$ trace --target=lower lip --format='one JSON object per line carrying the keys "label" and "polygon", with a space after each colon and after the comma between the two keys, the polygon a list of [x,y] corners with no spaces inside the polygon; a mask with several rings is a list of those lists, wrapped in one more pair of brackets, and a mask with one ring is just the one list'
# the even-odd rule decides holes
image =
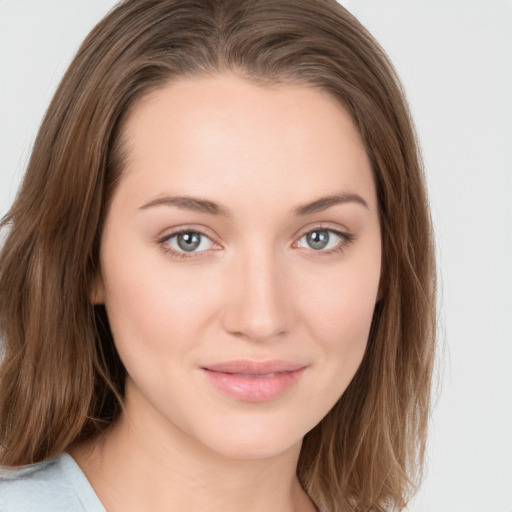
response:
{"label": "lower lip", "polygon": [[212,371],[207,369],[203,369],[208,378],[217,388],[226,393],[239,400],[249,402],[262,402],[274,400],[280,397],[296,383],[306,368],[302,368],[297,370],[288,372],[282,372],[265,376],[249,376]]}

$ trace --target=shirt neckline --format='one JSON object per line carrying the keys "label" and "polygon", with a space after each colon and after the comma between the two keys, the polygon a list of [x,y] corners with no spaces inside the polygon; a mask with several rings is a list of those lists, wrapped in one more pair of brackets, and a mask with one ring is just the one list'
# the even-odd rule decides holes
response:
{"label": "shirt neckline", "polygon": [[87,478],[77,463],[69,453],[65,452],[60,457],[60,464],[63,476],[70,484],[76,497],[80,502],[83,507],[84,511],[91,512],[106,512],[106,510],[95,492]]}

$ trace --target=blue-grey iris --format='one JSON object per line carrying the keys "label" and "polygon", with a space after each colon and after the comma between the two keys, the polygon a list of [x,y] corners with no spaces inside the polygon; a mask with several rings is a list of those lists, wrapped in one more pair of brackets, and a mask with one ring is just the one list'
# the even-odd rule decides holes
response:
{"label": "blue-grey iris", "polygon": [[201,236],[199,233],[191,232],[184,233],[179,233],[177,236],[177,241],[178,245],[181,249],[185,251],[190,252],[196,249],[200,244],[201,240]]}
{"label": "blue-grey iris", "polygon": [[325,230],[313,231],[307,234],[306,238],[309,246],[313,249],[318,250],[322,249],[326,247],[329,241],[329,231]]}

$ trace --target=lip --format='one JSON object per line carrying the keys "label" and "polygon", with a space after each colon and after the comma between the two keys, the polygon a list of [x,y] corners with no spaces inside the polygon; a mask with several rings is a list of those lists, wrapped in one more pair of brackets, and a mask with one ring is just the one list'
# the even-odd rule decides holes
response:
{"label": "lip", "polygon": [[274,400],[278,398],[295,385],[308,365],[281,360],[263,361],[237,360],[204,366],[200,368],[215,387],[227,394],[239,400],[249,402],[262,402]]}

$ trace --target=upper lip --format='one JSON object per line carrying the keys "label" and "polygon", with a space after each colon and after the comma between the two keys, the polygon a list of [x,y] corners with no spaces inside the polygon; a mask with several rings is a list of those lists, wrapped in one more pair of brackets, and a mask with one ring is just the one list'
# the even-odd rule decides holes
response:
{"label": "upper lip", "polygon": [[202,366],[202,369],[214,372],[232,374],[257,375],[263,375],[267,374],[293,372],[305,368],[307,365],[299,363],[281,360],[259,361],[243,360],[236,360],[232,361],[224,362]]}

